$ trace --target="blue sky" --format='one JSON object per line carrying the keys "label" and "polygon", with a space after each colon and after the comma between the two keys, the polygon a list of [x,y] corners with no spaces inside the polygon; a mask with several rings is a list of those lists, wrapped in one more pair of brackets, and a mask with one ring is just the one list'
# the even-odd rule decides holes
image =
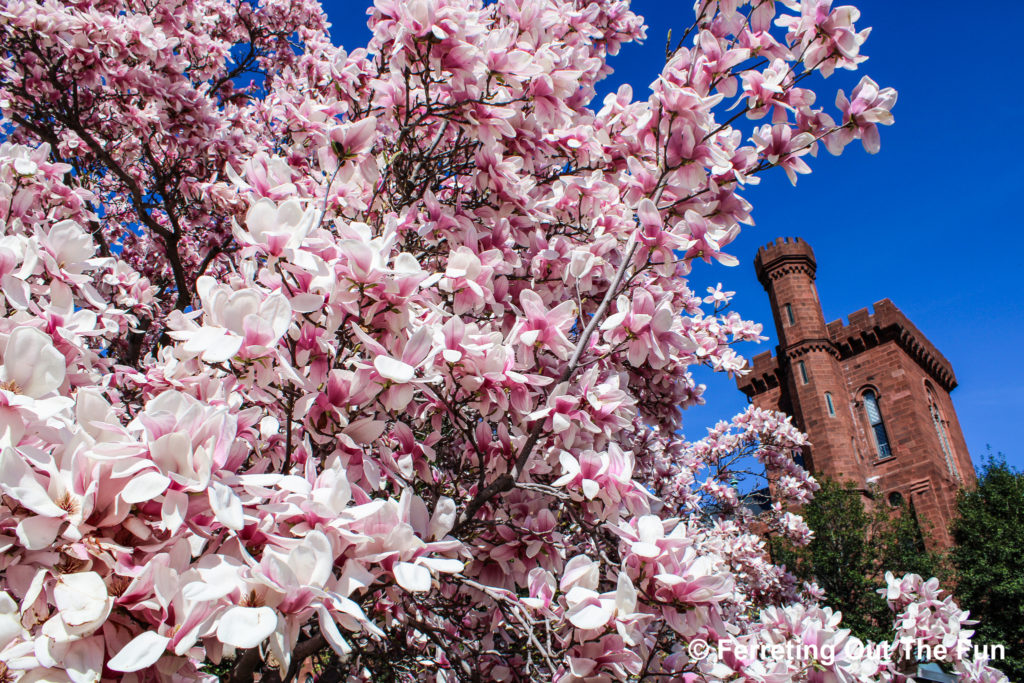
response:
{"label": "blue sky", "polygon": [[[993,452],[1002,451],[1012,465],[1024,470],[1024,447],[1017,427],[1024,422],[1024,365],[1020,352],[1024,335],[1024,299],[1019,291],[1024,270],[1024,240],[1018,208],[1024,176],[1024,139],[1017,131],[1024,99],[1012,85],[1018,76],[1010,71],[1019,56],[1014,27],[1024,24],[1024,2],[1001,0],[986,4],[985,20],[951,0],[860,0],[861,27],[874,27],[863,52],[871,57],[856,74],[841,73],[813,85],[830,109],[837,87],[849,92],[863,73],[899,91],[895,125],[882,130],[882,150],[876,157],[865,154],[857,142],[837,159],[823,151],[810,162],[814,171],[792,188],[783,173],[773,174],[747,193],[757,225],[744,230],[729,251],[741,260],[736,268],[696,266],[692,283],[713,284],[719,280],[738,293],[733,307],[746,317],[764,323],[771,340],[739,349],[747,357],[776,346],[767,297],[754,275],[752,264],[758,246],[780,236],[800,236],[813,246],[818,260],[817,283],[827,321],[837,319],[886,297],[892,300],[952,363],[960,385],[952,394],[967,443],[976,463],[990,445]],[[641,98],[663,64],[666,30],[675,26],[677,35],[692,17],[688,2],[644,1],[632,5],[649,23],[647,44],[627,46],[610,62],[616,71],[600,90],[605,93],[628,81]],[[699,439],[706,427],[743,409],[746,400],[728,377],[701,372],[698,379],[708,385],[708,405],[686,412],[686,436]],[[350,49],[365,44],[369,34],[365,26],[365,2],[325,1],[334,41]]]}

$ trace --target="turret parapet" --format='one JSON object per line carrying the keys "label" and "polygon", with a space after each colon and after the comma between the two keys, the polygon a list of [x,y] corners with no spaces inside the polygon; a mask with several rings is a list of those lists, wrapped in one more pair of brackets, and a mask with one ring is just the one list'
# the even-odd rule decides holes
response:
{"label": "turret parapet", "polygon": [[759,248],[755,260],[755,271],[759,281],[767,289],[769,279],[775,279],[789,273],[798,271],[806,273],[813,281],[816,270],[816,262],[813,250],[808,243],[797,237],[791,238],[778,238],[773,242]]}

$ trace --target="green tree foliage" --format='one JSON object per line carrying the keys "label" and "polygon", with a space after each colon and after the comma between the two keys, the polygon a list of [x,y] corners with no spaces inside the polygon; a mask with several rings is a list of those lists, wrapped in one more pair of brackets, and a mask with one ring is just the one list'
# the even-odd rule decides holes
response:
{"label": "green tree foliage", "polygon": [[887,569],[898,575],[911,572],[927,577],[945,575],[941,557],[925,550],[924,536],[911,509],[905,504],[892,506],[878,498],[873,505],[866,505],[862,492],[849,483],[821,480],[821,489],[801,512],[815,538],[806,547],[796,547],[778,538],[771,539],[770,546],[774,561],[784,564],[799,580],[814,581],[826,592],[825,602],[843,614],[843,623],[858,637],[885,641],[891,631],[892,615],[878,589],[885,586],[884,574]]}
{"label": "green tree foliage", "polygon": [[970,610],[972,618],[978,619],[976,642],[980,644],[1001,645],[1005,646],[1006,660],[993,663],[1013,681],[1024,681],[1024,474],[1007,465],[1003,455],[985,461],[974,490],[961,492],[958,501],[959,518],[953,522],[952,531],[956,545],[950,555],[956,574],[956,593],[962,607]]}

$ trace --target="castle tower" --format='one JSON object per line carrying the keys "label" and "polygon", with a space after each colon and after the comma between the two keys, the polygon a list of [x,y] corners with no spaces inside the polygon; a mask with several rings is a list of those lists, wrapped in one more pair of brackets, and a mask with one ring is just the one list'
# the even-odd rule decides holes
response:
{"label": "castle tower", "polygon": [[790,397],[790,411],[800,429],[813,437],[811,446],[805,454],[805,466],[812,471],[836,479],[848,479],[863,487],[865,480],[864,468],[855,448],[855,426],[847,397],[848,391],[838,351],[830,339],[815,285],[816,262],[812,248],[798,238],[779,238],[773,243],[759,249],[755,261],[756,275],[768,293],[779,340],[777,355],[781,382],[785,383],[784,393]]}
{"label": "castle tower", "polygon": [[875,504],[909,503],[930,536],[933,549],[947,547],[951,541],[947,527],[956,513],[956,495],[961,487],[974,485],[975,473],[950,395],[957,383],[950,363],[890,300],[875,302],[873,312],[863,309],[849,314],[847,323],[841,319],[825,324],[815,284],[816,260],[812,249],[803,240],[781,238],[759,250],[755,259],[756,274],[769,295],[779,343],[774,358],[770,351],[753,356],[749,373],[738,378],[738,386],[758,408],[786,412],[809,438],[803,464],[815,475],[849,481],[866,494],[878,493]]}

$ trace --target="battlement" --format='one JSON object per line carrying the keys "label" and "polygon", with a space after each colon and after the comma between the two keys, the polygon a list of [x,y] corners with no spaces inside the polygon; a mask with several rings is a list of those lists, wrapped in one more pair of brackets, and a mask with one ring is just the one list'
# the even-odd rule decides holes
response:
{"label": "battlement", "polygon": [[[891,300],[883,299],[873,305],[872,310],[865,308],[849,314],[847,323],[840,319],[828,323],[827,328],[830,340],[839,354],[840,361],[849,359],[869,349],[893,340],[947,392],[952,391],[958,384],[951,364]],[[769,350],[754,356],[749,363],[750,373],[737,380],[739,389],[751,397],[779,385],[779,361]]]}
{"label": "battlement", "polygon": [[750,370],[748,374],[737,378],[738,388],[750,398],[779,385],[780,379],[778,371],[778,359],[774,357],[771,351],[765,351],[754,356],[748,363]]}
{"label": "battlement", "polygon": [[958,385],[951,364],[911,321],[887,298],[873,304],[873,313],[866,308],[850,314],[846,323],[841,319],[830,322],[827,327],[830,338],[844,359],[854,356],[868,349],[889,341],[894,341],[948,392]]}
{"label": "battlement", "polygon": [[813,257],[813,250],[807,242],[798,237],[779,237],[758,249],[758,253],[769,253],[779,251],[804,251],[809,252]]}
{"label": "battlement", "polygon": [[808,243],[797,237],[785,237],[777,239],[773,242],[759,248],[755,260],[755,271],[760,282],[767,288],[767,281],[798,269],[806,273],[813,281],[816,270],[816,261],[813,250]]}

